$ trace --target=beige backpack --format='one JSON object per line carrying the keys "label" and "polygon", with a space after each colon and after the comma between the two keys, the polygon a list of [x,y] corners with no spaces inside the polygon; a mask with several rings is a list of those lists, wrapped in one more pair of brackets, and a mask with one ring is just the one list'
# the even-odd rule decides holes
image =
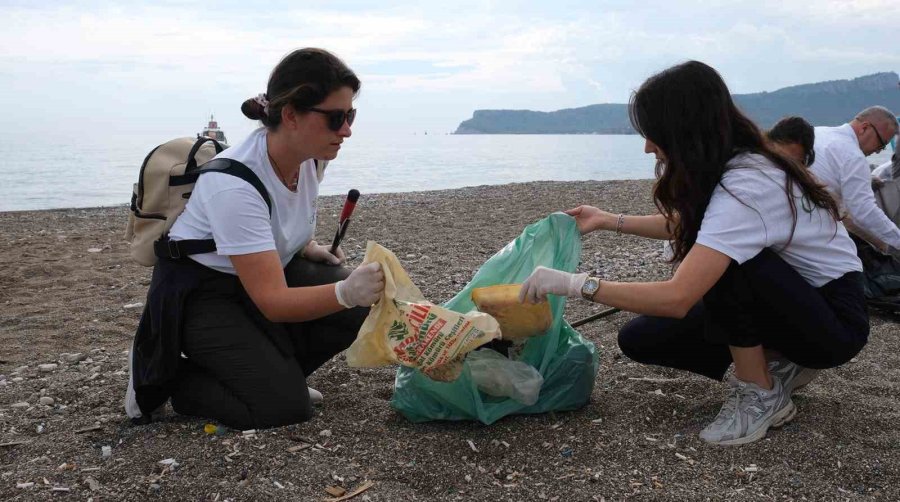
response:
{"label": "beige backpack", "polygon": [[[194,185],[201,173],[211,171],[225,172],[245,179],[257,188],[271,209],[267,192],[255,174],[241,163],[227,159],[218,159],[213,162],[207,162],[226,147],[212,138],[203,137],[193,138],[186,137],[172,140],[153,149],[146,157],[141,167],[138,182],[134,185],[125,237],[131,245],[131,255],[140,265],[153,266],[156,262],[160,245],[166,246],[171,242],[164,238],[177,217],[183,212]],[[163,255],[173,258],[215,250],[214,242],[210,241],[195,241],[184,244],[200,243],[199,247],[181,250],[174,247]]]}
{"label": "beige backpack", "polygon": [[[211,159],[227,147],[212,138],[198,136],[197,138],[178,138],[158,146],[149,153],[141,166],[138,183],[134,185],[125,237],[131,245],[131,256],[141,265],[154,266],[158,257],[177,259],[194,254],[208,253],[217,250],[213,239],[173,241],[168,240],[168,232],[185,207],[194,185],[201,174],[208,172],[219,172],[239,177],[254,186],[266,203],[271,217],[272,206],[267,190],[254,172],[242,163],[231,159]],[[315,159],[316,172],[319,183],[323,179],[327,161]]]}

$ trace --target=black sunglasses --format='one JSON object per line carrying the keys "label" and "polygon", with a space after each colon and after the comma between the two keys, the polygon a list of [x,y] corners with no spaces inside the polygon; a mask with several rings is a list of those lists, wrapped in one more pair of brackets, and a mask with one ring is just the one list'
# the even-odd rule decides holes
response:
{"label": "black sunglasses", "polygon": [[887,142],[881,137],[879,132],[878,132],[876,127],[870,123],[867,124],[871,127],[872,127],[873,131],[874,131],[879,142],[880,146],[874,153],[878,153],[885,149],[887,145]]}
{"label": "black sunglasses", "polygon": [[326,115],[328,128],[333,131],[337,132],[342,128],[345,120],[349,126],[352,126],[356,116],[357,111],[354,107],[349,110],[341,110],[337,109],[333,110],[326,110],[313,107],[306,108],[306,110]]}

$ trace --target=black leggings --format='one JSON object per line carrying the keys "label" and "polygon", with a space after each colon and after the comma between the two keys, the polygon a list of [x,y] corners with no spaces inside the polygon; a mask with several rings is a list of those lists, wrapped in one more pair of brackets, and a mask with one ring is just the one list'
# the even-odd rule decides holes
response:
{"label": "black leggings", "polygon": [[868,341],[869,325],[860,273],[852,272],[815,289],[774,252],[767,249],[752,259],[740,265],[733,261],[722,277],[697,305],[682,319],[647,316],[640,316],[630,321],[619,332],[618,343],[623,353],[635,361],[691,371],[721,381],[732,360],[728,346],[749,347],[760,345],[780,353],[790,360],[804,367],[821,369],[839,366],[854,357]]}
{"label": "black leggings", "polygon": [[[313,321],[285,324],[287,352],[268,335],[258,312],[248,311],[238,281],[223,275],[220,279],[205,282],[186,300],[182,338],[182,351],[188,358],[180,360],[177,385],[172,396],[172,406],[179,414],[206,417],[238,429],[264,428],[307,421],[313,414],[305,379],[319,367],[351,344],[369,311],[362,308],[348,309]],[[296,258],[284,269],[288,285],[294,287],[333,283],[349,276],[349,270]]]}

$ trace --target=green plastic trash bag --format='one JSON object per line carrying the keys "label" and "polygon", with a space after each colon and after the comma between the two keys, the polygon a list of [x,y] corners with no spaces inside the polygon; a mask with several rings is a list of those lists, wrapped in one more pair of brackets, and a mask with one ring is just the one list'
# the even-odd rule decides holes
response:
{"label": "green plastic trash bag", "polygon": [[[479,392],[472,379],[468,362],[458,380],[447,383],[433,381],[415,369],[404,367],[398,369],[391,405],[413,422],[436,420],[478,420],[488,425],[509,414],[534,413],[577,409],[589,402],[598,368],[598,357],[594,344],[586,340],[563,319],[566,298],[553,295],[549,297],[554,321],[545,335],[532,338],[527,341],[519,359],[536,368],[544,379],[537,402],[529,406],[509,398],[493,397]],[[546,218],[528,226],[516,240],[510,243],[484,263],[470,282],[444,306],[454,311],[464,313],[475,308],[470,296],[473,288],[500,284],[521,283],[540,265],[568,272],[574,272],[580,259],[581,237],[574,219],[563,213],[554,213]]]}

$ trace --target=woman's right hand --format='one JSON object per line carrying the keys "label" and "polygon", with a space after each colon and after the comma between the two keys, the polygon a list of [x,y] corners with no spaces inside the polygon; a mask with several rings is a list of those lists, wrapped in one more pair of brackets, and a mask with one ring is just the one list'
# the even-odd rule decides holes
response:
{"label": "woman's right hand", "polygon": [[350,308],[358,306],[363,307],[369,307],[379,300],[383,292],[385,285],[384,274],[380,264],[376,262],[363,264],[353,270],[347,278],[335,284],[335,293],[338,301],[343,307]]}
{"label": "woman's right hand", "polygon": [[617,216],[592,206],[586,205],[582,205],[572,209],[566,210],[565,213],[575,218],[579,231],[584,235],[596,230],[615,230]]}

